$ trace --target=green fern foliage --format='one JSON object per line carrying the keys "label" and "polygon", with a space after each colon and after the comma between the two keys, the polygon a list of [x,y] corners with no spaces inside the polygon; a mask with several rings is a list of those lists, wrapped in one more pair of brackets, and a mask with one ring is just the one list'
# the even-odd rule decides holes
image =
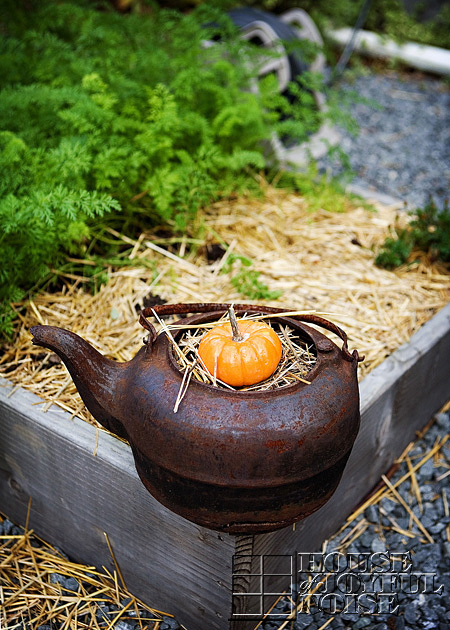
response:
{"label": "green fern foliage", "polygon": [[[175,231],[183,231],[195,217],[197,210],[212,200],[252,183],[252,174],[265,166],[261,140],[267,139],[290,110],[303,133],[301,108],[271,97],[275,89],[266,86],[259,96],[248,89],[252,66],[259,53],[251,45],[242,41],[222,12],[205,4],[186,15],[154,6],[145,12],[120,15],[107,3],[30,0],[26,2],[9,2],[10,10],[3,11],[0,47],[0,294],[0,334],[9,328],[8,303],[21,297],[69,253],[82,253],[95,226],[114,219],[115,227],[122,230],[134,225],[139,216],[140,229],[163,223]],[[205,40],[217,42],[205,47]]]}

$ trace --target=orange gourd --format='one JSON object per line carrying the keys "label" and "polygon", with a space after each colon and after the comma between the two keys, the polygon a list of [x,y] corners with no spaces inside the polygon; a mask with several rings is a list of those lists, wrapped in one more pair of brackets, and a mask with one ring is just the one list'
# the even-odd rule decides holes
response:
{"label": "orange gourd", "polygon": [[198,353],[204,366],[212,375],[216,374],[217,379],[236,387],[253,385],[270,377],[275,370],[282,356],[282,347],[280,339],[273,329],[263,322],[250,320],[241,320],[238,327],[233,313],[230,312],[230,323],[217,326],[204,335],[198,347]]}

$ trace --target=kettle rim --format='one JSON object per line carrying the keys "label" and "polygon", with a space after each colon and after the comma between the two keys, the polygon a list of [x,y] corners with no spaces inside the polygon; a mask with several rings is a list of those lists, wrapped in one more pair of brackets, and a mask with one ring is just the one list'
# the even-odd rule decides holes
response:
{"label": "kettle rim", "polygon": [[[335,356],[336,352],[340,354],[340,349],[331,339],[319,331],[303,323],[288,317],[272,314],[268,321],[283,322],[302,334],[298,335],[312,345],[316,362],[306,376],[307,380],[312,382],[322,371],[326,362],[326,356],[330,359]],[[212,391],[220,395],[234,396],[237,394],[243,397],[260,397],[269,395],[274,396],[279,396],[303,389],[310,385],[300,381],[273,389],[251,390],[229,387],[222,387],[192,379],[188,387],[193,386]],[[183,320],[183,326],[196,325],[200,323],[207,323],[217,320],[217,313],[208,313],[196,314]],[[170,368],[182,379],[184,371],[178,364],[174,355],[173,345],[166,334],[167,348],[167,358]],[[332,349],[325,354],[320,351],[317,344],[320,339],[325,339],[333,344]],[[172,333],[175,340],[184,333],[184,329],[179,329]],[[259,312],[256,307],[255,313]]]}

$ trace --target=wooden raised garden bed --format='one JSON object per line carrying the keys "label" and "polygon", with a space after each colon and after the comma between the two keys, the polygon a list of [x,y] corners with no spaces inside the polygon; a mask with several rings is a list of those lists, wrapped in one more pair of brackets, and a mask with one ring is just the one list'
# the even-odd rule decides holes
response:
{"label": "wooden raised garden bed", "polygon": [[[424,424],[450,397],[450,304],[443,306],[449,298],[450,281],[444,282],[437,272],[426,271],[411,290],[420,293],[424,276],[437,288],[421,321],[413,323],[418,330],[393,352],[388,343],[375,349],[378,337],[367,314],[373,311],[374,321],[381,318],[383,331],[393,327],[404,336],[404,325],[381,307],[387,293],[394,290],[375,267],[366,292],[379,293],[372,307],[363,308],[364,298],[362,288],[355,289],[351,297],[361,311],[358,328],[350,336],[350,347],[368,355],[368,366],[360,385],[362,419],[360,432],[337,492],[323,508],[294,527],[255,536],[230,536],[201,528],[168,511],[147,493],[137,476],[128,445],[73,414],[79,410],[66,401],[72,389],[62,366],[54,365],[49,377],[35,380],[34,392],[46,394],[48,402],[58,398],[68,411],[49,404],[43,414],[42,400],[16,383],[30,384],[42,364],[16,350],[16,360],[24,370],[18,378],[8,359],[9,380],[2,379],[0,390],[0,507],[11,519],[25,523],[31,497],[29,527],[61,548],[75,560],[114,568],[105,532],[129,590],[154,607],[172,612],[187,629],[224,630],[230,626],[232,598],[237,612],[246,611],[246,596],[232,597],[233,555],[239,554],[241,578],[234,582],[234,588],[245,593],[250,583],[245,574],[252,570],[249,555],[268,554],[280,555],[319,549],[323,540],[332,534],[374,485]],[[316,296],[322,310],[340,312],[338,323],[347,328],[352,315],[337,307],[323,306],[320,286],[316,289],[311,278],[320,276],[320,247],[310,244],[318,257],[315,273],[300,280],[294,266],[295,249],[289,250],[264,218],[270,214],[266,203],[259,215],[259,224],[272,244],[270,251],[259,258],[256,251],[245,251],[239,230],[246,231],[246,211],[231,225],[226,211],[215,213],[215,228],[222,221],[222,236],[235,252],[250,257],[270,289],[283,288],[282,304],[309,310]],[[114,279],[94,307],[95,316],[85,326],[66,323],[73,315],[67,301],[73,297],[61,295],[53,313],[44,299],[38,299],[28,311],[47,323],[57,323],[74,328],[92,341],[100,340],[99,347],[121,361],[129,357],[117,339],[132,338],[132,355],[142,335],[137,326],[130,332],[125,323],[133,319],[134,303],[110,294]],[[146,248],[187,274],[184,281],[168,283],[158,293],[171,301],[198,301],[194,292],[201,293],[203,301],[239,301],[235,289],[217,270],[223,261],[201,273],[194,289],[194,262],[160,252],[150,243]],[[351,259],[361,248],[368,261],[372,254],[362,241],[372,230],[359,230],[354,216],[349,225],[330,215],[337,239],[328,246],[337,250],[338,233],[354,246],[343,262],[348,274],[341,280],[347,292],[360,263]],[[294,202],[289,196],[272,200],[272,215],[292,223],[285,205]],[[123,291],[128,295],[141,280],[131,269],[123,271],[127,284]],[[322,273],[325,293],[346,294],[330,284],[327,270]],[[112,320],[111,330],[100,337],[96,328],[108,315]],[[279,575],[273,582],[274,589],[287,588],[290,579]],[[25,317],[25,328],[18,338],[21,345],[29,344],[28,321]],[[145,277],[134,296],[138,301],[149,287]],[[373,215],[374,226],[389,222],[389,215]],[[308,231],[313,215],[297,229]],[[436,313],[420,328],[430,311]],[[256,237],[248,236],[249,250]],[[404,307],[398,311],[409,319]]]}

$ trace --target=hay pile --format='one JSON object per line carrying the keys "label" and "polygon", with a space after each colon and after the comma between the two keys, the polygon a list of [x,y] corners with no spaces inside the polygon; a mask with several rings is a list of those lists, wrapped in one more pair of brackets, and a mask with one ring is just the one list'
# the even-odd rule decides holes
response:
{"label": "hay pile", "polygon": [[112,573],[105,568],[100,571],[93,567],[70,561],[58,550],[33,534],[33,530],[19,528],[0,515],[0,532],[6,528],[9,532],[0,536],[0,624],[3,628],[11,630],[23,628],[37,629],[54,628],[88,630],[110,630],[114,627],[129,628],[137,627],[141,630],[158,630],[163,620],[173,616],[150,608],[127,591],[118,565],[113,557],[116,568]]}
{"label": "hay pile", "polygon": [[[170,302],[252,302],[237,291],[231,280],[243,269],[260,272],[259,279],[272,291],[282,290],[281,298],[269,303],[288,310],[314,311],[340,325],[348,333],[350,349],[356,348],[367,359],[360,366],[360,378],[379,364],[405,341],[450,300],[450,266],[429,263],[425,258],[392,272],[375,267],[373,249],[382,243],[395,222],[398,208],[376,205],[376,212],[357,206],[338,214],[322,210],[310,212],[304,199],[297,195],[267,187],[263,200],[242,198],[213,205],[201,218],[205,245],[223,245],[222,255],[214,262],[207,258],[207,246],[200,246],[186,257],[188,238],[165,239],[143,234],[136,242],[114,233],[130,246],[129,262],[145,260],[146,266],[110,268],[110,281],[95,295],[83,290],[88,278],[67,276],[63,290],[58,293],[44,293],[31,300],[20,314],[20,323],[14,343],[7,346],[0,362],[0,369],[12,383],[38,393],[44,408],[54,404],[95,424],[81,401],[65,368],[53,354],[31,345],[29,328],[37,323],[58,325],[78,333],[111,358],[122,361],[132,358],[142,344],[143,331],[138,322],[137,312],[153,295]],[[248,257],[253,263],[251,268],[243,267],[242,259],[232,254]]]}

